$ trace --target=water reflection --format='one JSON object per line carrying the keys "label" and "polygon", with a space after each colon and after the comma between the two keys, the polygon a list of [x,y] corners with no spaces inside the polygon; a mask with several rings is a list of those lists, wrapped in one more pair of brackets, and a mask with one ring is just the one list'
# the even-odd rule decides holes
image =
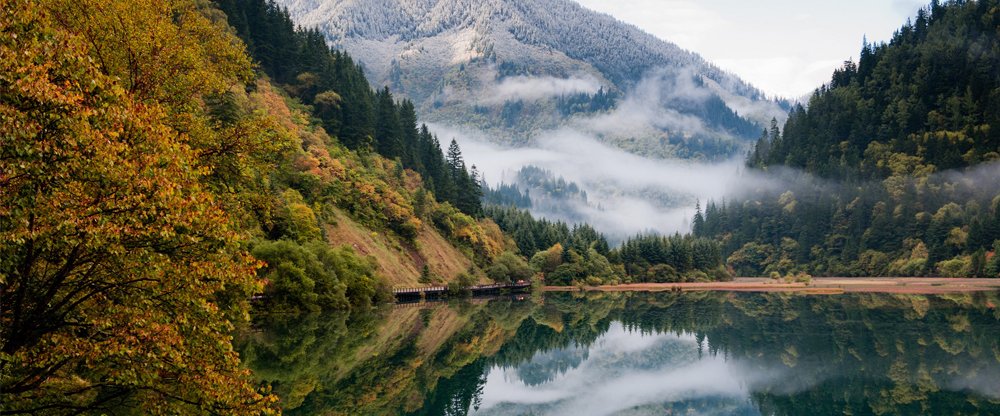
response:
{"label": "water reflection", "polygon": [[256,375],[280,393],[287,414],[543,415],[778,414],[1000,414],[1000,314],[997,293],[932,296],[869,294],[817,297],[782,294],[668,293],[658,294],[620,293],[612,294],[552,294],[523,301],[509,300],[399,307],[351,317],[327,316],[261,321],[240,340],[244,358]]}
{"label": "water reflection", "polygon": [[[725,359],[715,355],[699,355],[699,342],[694,335],[646,334],[626,329],[620,322],[616,322],[588,348],[577,347],[540,353],[527,362],[510,368],[494,366],[487,377],[481,406],[473,414],[500,415],[549,414],[553,415],[616,414],[626,410],[633,414],[662,414],[676,403],[698,410],[702,414],[754,414],[745,388],[733,374]],[[540,368],[567,362],[553,359],[565,356],[582,359],[569,369],[559,369],[542,383],[535,383]]]}

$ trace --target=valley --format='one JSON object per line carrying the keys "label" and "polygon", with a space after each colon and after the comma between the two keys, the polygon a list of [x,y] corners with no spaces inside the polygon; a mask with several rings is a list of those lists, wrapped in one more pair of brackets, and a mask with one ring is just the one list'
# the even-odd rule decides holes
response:
{"label": "valley", "polygon": [[[837,5],[895,32],[875,40],[814,3],[779,0],[752,21],[733,14],[747,5],[680,0],[628,3],[664,22],[641,19],[642,27],[568,0],[0,0],[0,414],[78,415],[598,415],[994,414],[1000,412],[1000,299],[1000,0],[960,0]],[[807,55],[781,58],[806,38],[818,54],[857,36],[857,54],[842,60],[808,97],[780,98],[740,78],[750,64],[813,61],[806,67],[775,70],[812,73],[830,62]],[[658,35],[668,22],[686,45],[698,33],[732,37],[769,32],[789,38],[788,45],[760,45],[760,59],[726,60],[730,72]]]}

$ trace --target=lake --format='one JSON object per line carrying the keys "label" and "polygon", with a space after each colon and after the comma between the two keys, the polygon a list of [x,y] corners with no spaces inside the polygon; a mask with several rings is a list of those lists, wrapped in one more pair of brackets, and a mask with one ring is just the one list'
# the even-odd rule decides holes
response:
{"label": "lake", "polygon": [[899,414],[1000,415],[1000,293],[986,292],[929,296],[863,293],[832,296],[747,293],[702,292],[698,293],[546,293],[519,298],[392,306],[369,313],[271,317],[259,320],[237,340],[243,359],[258,379],[273,386],[287,414],[400,415],[648,415],[681,414],[708,415]]}

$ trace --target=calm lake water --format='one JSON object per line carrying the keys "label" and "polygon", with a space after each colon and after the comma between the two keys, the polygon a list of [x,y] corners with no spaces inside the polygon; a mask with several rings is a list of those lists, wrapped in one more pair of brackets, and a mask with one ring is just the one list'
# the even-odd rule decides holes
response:
{"label": "calm lake water", "polygon": [[403,415],[754,415],[867,414],[1000,415],[1000,293],[985,293],[933,296],[870,294],[819,296],[712,292],[679,294],[672,293],[546,294],[527,298],[389,307],[369,314],[275,317],[260,321],[238,341],[245,361],[261,381],[269,383],[282,398],[286,414]]}

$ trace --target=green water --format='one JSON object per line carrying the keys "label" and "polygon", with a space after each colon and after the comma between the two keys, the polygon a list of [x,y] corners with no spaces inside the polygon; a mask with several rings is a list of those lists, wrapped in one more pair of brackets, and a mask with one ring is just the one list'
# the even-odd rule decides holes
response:
{"label": "green water", "polygon": [[538,295],[526,299],[391,307],[368,314],[277,317],[260,321],[238,341],[245,361],[260,380],[273,386],[288,414],[402,415],[661,415],[665,414],[748,415],[877,414],[1000,415],[1000,293],[929,296],[862,294],[835,296],[724,293],[662,294],[628,293],[582,295],[567,293]]}

